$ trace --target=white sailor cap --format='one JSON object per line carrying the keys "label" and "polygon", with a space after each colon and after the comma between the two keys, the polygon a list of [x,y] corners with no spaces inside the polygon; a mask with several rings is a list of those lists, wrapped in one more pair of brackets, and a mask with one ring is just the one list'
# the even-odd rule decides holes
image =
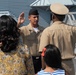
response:
{"label": "white sailor cap", "polygon": [[50,9],[53,13],[60,15],[65,15],[69,13],[69,9],[64,5],[59,3],[53,3],[55,4],[51,4]]}

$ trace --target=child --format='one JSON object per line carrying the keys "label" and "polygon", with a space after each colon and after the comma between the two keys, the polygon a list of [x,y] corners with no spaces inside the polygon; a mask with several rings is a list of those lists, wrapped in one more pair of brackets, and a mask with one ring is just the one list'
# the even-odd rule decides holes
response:
{"label": "child", "polygon": [[55,46],[51,44],[50,44],[46,46],[43,50],[41,55],[43,58],[45,65],[45,69],[38,72],[37,75],[65,75],[65,71],[62,67],[61,61],[62,63],[61,56],[59,49]]}

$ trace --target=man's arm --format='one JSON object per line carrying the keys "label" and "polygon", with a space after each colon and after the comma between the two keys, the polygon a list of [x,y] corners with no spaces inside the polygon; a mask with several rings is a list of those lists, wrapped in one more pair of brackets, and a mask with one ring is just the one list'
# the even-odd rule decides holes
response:
{"label": "man's arm", "polygon": [[50,40],[49,41],[48,29],[47,27],[45,30],[44,28],[44,32],[43,30],[40,40],[39,52],[42,52],[43,48],[47,45],[48,45]]}
{"label": "man's arm", "polygon": [[[48,29],[47,28],[43,30],[45,31],[43,31],[41,36],[40,43],[39,51],[41,54],[43,49],[47,44],[48,46],[50,39],[49,41]],[[44,69],[45,68],[45,64],[42,56],[41,55],[42,65],[42,69]]]}

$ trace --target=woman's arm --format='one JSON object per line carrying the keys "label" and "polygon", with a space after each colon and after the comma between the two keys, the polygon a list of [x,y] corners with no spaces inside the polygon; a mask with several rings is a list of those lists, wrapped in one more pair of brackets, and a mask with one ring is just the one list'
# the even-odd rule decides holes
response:
{"label": "woman's arm", "polygon": [[25,48],[26,60],[26,64],[25,62],[28,74],[26,75],[35,75],[33,63],[31,54],[27,46],[25,44]]}
{"label": "woman's arm", "polygon": [[33,63],[31,55],[30,55],[28,59],[26,61],[26,66],[28,73],[28,75],[35,75]]}

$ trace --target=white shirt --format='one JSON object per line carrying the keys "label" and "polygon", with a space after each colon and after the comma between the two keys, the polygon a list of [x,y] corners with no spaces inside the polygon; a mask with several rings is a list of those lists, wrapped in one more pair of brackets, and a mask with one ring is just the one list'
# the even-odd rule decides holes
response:
{"label": "white shirt", "polygon": [[39,32],[39,29],[37,28],[33,28],[36,33]]}

